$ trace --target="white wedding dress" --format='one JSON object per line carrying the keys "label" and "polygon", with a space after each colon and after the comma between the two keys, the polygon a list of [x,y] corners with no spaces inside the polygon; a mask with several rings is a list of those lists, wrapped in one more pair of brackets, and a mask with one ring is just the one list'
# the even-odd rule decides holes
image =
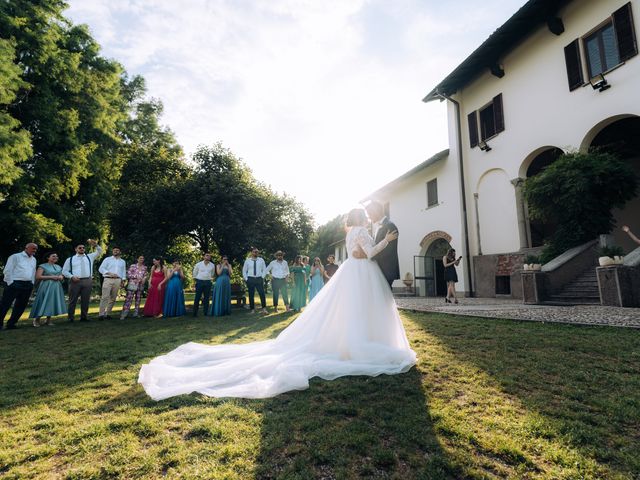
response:
{"label": "white wedding dress", "polygon": [[[350,258],[342,264],[332,278],[298,317],[274,339],[244,344],[207,345],[188,343],[142,366],[138,379],[149,396],[155,400],[196,392],[215,397],[268,398],[287,391],[308,389],[310,378],[317,377],[329,380],[348,375],[366,375],[395,374],[408,371],[416,362],[416,354],[410,347],[389,286],[376,263],[368,259]],[[346,236],[347,252],[354,252],[360,245],[370,258],[387,245],[386,240],[375,246],[365,227],[353,227]]]}

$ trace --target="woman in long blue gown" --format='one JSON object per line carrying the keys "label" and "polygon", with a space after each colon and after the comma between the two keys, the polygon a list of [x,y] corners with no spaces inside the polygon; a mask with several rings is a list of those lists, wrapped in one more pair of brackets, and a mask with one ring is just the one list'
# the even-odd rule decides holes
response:
{"label": "woman in long blue gown", "polygon": [[316,257],[311,268],[310,277],[311,275],[309,294],[309,303],[317,295],[324,285],[324,269],[321,262],[320,258]]}
{"label": "woman in long blue gown", "polygon": [[184,293],[182,283],[184,275],[180,262],[174,260],[172,268],[169,269],[166,280],[168,279],[164,300],[163,309],[163,317],[173,317],[185,315],[186,311]]}
{"label": "woman in long blue gown", "polygon": [[45,325],[54,325],[51,321],[51,317],[66,314],[67,310],[62,283],[63,278],[62,273],[62,268],[56,264],[58,260],[58,256],[55,252],[51,252],[46,257],[47,262],[39,265],[36,274],[36,279],[39,283],[34,301],[30,313],[30,318],[33,318],[33,326],[37,327],[41,325],[40,318],[46,316],[46,321]]}
{"label": "woman in long blue gown", "polygon": [[216,266],[216,270],[217,278],[215,283],[213,299],[211,310],[211,315],[216,316],[231,315],[231,284],[230,279],[232,272],[232,268],[228,261],[228,256],[223,256],[220,264]]}

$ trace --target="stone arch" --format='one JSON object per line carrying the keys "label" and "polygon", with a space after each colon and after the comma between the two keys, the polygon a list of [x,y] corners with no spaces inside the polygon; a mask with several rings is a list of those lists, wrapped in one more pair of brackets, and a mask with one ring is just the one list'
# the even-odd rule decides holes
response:
{"label": "stone arch", "polygon": [[529,177],[528,173],[530,168],[539,159],[548,152],[557,152],[566,153],[566,150],[556,146],[549,145],[537,148],[527,155],[521,163],[518,174],[518,177],[523,179]]}
{"label": "stone arch", "polygon": [[595,125],[587,132],[582,141],[579,148],[580,152],[584,152],[588,151],[597,135],[601,133],[605,128],[621,120],[629,118],[640,118],[634,114],[620,114],[613,116],[609,117],[601,121]]}
{"label": "stone arch", "polygon": [[443,239],[450,243],[453,237],[444,231],[437,230],[429,233],[423,237],[419,244],[421,249],[419,254],[424,256],[428,249],[435,240],[439,239]]}

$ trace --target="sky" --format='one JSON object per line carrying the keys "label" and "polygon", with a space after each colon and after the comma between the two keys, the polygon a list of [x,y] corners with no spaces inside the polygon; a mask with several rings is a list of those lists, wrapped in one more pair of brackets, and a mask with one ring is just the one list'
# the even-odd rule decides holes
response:
{"label": "sky", "polygon": [[199,146],[221,142],[248,165],[255,177],[278,192],[294,196],[308,208],[319,226],[358,205],[361,199],[448,146],[446,107],[443,102],[422,103],[424,96],[524,4],[525,0],[454,0],[446,2],[431,0],[181,0],[68,0],[67,16],[75,23],[86,23],[102,48],[102,54],[123,64],[129,75],[144,75],[150,96],[161,100],[165,107],[162,123],[172,130],[188,156]]}

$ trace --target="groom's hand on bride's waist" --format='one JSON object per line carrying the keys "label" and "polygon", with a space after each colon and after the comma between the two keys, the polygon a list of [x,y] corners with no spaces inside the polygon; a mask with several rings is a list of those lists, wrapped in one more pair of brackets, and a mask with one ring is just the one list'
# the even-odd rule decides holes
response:
{"label": "groom's hand on bride's waist", "polygon": [[357,249],[352,252],[352,257],[358,259],[365,259],[368,257],[367,256],[363,249],[359,246],[358,245]]}

